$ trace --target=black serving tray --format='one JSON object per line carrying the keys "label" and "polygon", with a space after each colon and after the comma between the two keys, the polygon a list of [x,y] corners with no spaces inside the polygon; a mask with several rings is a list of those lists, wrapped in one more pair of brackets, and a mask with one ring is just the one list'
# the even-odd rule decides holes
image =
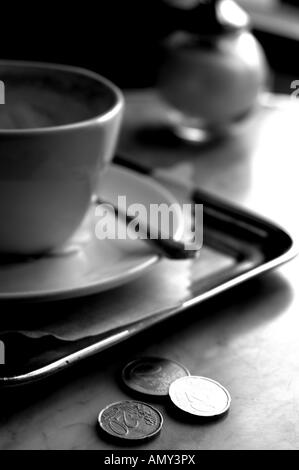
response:
{"label": "black serving tray", "polygon": [[[192,262],[192,279],[189,297],[178,307],[166,309],[147,318],[112,330],[107,333],[71,342],[58,340],[51,336],[34,339],[29,338],[19,333],[9,333],[5,339],[5,347],[9,354],[10,360],[8,364],[0,366],[0,387],[21,385],[45,378],[65,369],[71,365],[109,348],[156,324],[182,312],[227,290],[286,262],[296,255],[297,251],[292,238],[281,228],[263,219],[223,202],[200,191],[193,191],[192,196],[193,202],[204,204],[204,241],[202,253],[206,263],[202,263],[202,257]],[[16,352],[21,350],[27,352],[20,358]],[[145,170],[132,164],[139,171],[146,172]],[[116,157],[116,163],[126,163]]]}

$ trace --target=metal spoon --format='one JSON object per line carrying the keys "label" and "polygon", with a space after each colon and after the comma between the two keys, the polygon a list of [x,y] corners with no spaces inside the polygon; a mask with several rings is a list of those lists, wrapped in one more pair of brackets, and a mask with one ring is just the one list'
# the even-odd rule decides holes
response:
{"label": "metal spoon", "polygon": [[[187,242],[178,241],[171,237],[164,239],[159,231],[156,239],[151,238],[150,234],[152,233],[150,225],[144,225],[143,227],[139,221],[140,228],[139,232],[142,232],[146,237],[141,239],[150,245],[157,253],[168,258],[173,259],[193,259],[199,256],[201,246],[199,247]],[[93,199],[94,204],[101,205],[99,204],[104,204],[113,208],[116,216],[120,218],[128,225],[136,218],[128,215],[126,212],[122,211],[112,203],[105,201],[100,198],[96,196]]]}

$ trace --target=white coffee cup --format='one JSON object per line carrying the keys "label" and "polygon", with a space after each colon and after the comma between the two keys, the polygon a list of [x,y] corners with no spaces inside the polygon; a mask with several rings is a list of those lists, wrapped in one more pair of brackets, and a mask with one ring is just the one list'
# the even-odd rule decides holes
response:
{"label": "white coffee cup", "polygon": [[69,66],[39,63],[11,61],[0,61],[0,76],[5,88],[5,104],[1,105],[0,114],[0,254],[15,254],[22,255],[41,254],[60,246],[74,233],[83,219],[89,207],[100,177],[112,158],[118,136],[124,104],[123,94],[114,84],[95,73],[84,69]]}

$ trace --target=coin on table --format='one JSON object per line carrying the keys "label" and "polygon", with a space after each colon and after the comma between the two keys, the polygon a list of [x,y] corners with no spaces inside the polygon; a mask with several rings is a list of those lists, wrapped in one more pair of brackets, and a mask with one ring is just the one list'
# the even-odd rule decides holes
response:
{"label": "coin on table", "polygon": [[126,365],[122,372],[122,378],[124,383],[131,389],[144,394],[159,396],[168,396],[170,384],[175,380],[181,377],[190,376],[189,371],[182,365],[174,361],[162,358],[154,357],[138,358]]}
{"label": "coin on table", "polygon": [[150,405],[142,402],[129,400],[131,401],[122,401],[111,404],[101,411],[98,418],[98,422],[101,429],[112,437],[125,440],[136,441],[149,439],[155,436],[161,431],[163,423],[163,418],[160,412]]}
{"label": "coin on table", "polygon": [[209,378],[197,376],[187,376],[179,379],[172,383],[169,390],[169,394],[172,402],[180,409],[190,414],[203,417],[211,417],[220,415],[226,412],[230,408],[231,398],[229,392],[219,383]]}

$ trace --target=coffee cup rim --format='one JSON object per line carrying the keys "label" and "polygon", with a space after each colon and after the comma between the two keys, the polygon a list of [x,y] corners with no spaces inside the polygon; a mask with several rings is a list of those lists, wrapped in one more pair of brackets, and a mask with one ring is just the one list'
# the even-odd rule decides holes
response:
{"label": "coffee cup rim", "polygon": [[83,129],[89,127],[94,124],[104,123],[112,118],[120,112],[124,105],[124,97],[122,92],[113,82],[99,74],[83,67],[70,65],[47,62],[12,60],[0,60],[0,66],[30,67],[41,68],[39,69],[57,70],[63,72],[68,72],[87,77],[100,83],[109,89],[115,95],[115,104],[108,111],[98,114],[91,118],[68,124],[32,128],[10,129],[4,129],[0,127],[0,135],[10,135],[19,136],[31,134],[44,134],[55,133],[63,131],[72,131],[78,129]]}

